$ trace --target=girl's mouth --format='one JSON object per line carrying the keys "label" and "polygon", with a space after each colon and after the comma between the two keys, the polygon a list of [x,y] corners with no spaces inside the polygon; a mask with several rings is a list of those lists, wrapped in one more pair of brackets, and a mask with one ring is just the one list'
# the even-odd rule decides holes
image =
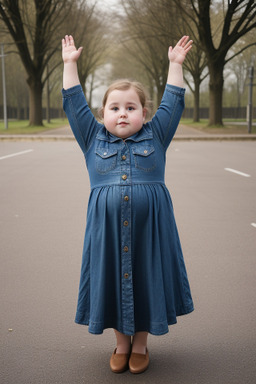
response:
{"label": "girl's mouth", "polygon": [[118,125],[123,126],[125,126],[129,124],[126,122],[121,122],[119,123],[118,124]]}

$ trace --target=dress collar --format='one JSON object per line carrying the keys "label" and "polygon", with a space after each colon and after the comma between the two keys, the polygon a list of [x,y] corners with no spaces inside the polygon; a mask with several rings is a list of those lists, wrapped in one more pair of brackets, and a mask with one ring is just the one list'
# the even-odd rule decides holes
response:
{"label": "dress collar", "polygon": [[[147,125],[143,125],[143,126],[140,131],[139,131],[133,135],[125,139],[125,141],[128,141],[139,142],[144,140],[153,139],[153,135],[152,131]],[[111,143],[119,141],[122,141],[123,139],[116,136],[107,131],[105,127],[102,127],[97,134],[96,138],[100,140],[106,141]]]}

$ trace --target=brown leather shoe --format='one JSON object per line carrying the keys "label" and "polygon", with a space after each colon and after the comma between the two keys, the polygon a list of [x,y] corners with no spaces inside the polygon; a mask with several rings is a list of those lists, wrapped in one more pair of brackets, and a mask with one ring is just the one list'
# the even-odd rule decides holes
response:
{"label": "brown leather shoe", "polygon": [[118,349],[115,349],[111,357],[110,362],[110,367],[113,373],[120,373],[124,372],[128,369],[129,365],[129,361],[130,353],[124,354],[117,354],[116,351]]}
{"label": "brown leather shoe", "polygon": [[146,350],[146,354],[132,353],[131,354],[129,362],[129,366],[130,372],[135,374],[142,373],[148,368],[149,362],[149,354],[147,348]]}

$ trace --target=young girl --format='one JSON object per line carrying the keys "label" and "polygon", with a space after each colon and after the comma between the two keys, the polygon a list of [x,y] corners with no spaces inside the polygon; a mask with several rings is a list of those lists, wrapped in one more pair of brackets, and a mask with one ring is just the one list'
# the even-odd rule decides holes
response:
{"label": "young girl", "polygon": [[192,44],[188,36],[183,36],[174,48],[170,47],[168,54],[170,64],[166,88],[161,103],[152,121],[145,123],[146,113],[146,99],[144,89],[139,83],[126,80],[117,81],[108,88],[103,100],[102,114],[104,125],[97,122],[87,104],[78,77],[77,64],[82,48],[76,49],[72,36],[66,36],[62,41],[62,52],[64,64],[63,87],[63,105],[76,139],[84,154],[90,178],[91,190],[87,214],[87,222],[83,253],[77,311],[75,321],[80,324],[89,325],[89,333],[100,334],[107,328],[113,328],[116,336],[117,346],[110,359],[110,367],[113,372],[122,372],[129,368],[132,373],[141,373],[147,369],[149,362],[147,343],[148,332],[154,335],[162,335],[168,332],[168,326],[177,322],[176,317],[193,311],[193,304],[174,216],[171,198],[165,184],[164,176],[166,151],[176,131],[184,106],[184,96],[182,64]]}

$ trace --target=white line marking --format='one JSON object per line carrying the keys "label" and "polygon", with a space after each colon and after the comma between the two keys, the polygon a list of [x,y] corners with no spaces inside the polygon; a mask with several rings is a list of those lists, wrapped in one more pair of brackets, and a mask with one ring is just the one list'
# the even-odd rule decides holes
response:
{"label": "white line marking", "polygon": [[28,153],[34,151],[33,149],[28,149],[30,150],[27,150],[20,152],[8,155],[1,157],[0,156],[0,160],[6,159],[9,158],[16,156],[17,156]]}
{"label": "white line marking", "polygon": [[256,228],[256,223],[251,223],[252,226]]}
{"label": "white line marking", "polygon": [[235,169],[227,168],[223,168],[227,171],[232,172],[241,176],[247,177],[251,177],[250,175],[236,170]]}

